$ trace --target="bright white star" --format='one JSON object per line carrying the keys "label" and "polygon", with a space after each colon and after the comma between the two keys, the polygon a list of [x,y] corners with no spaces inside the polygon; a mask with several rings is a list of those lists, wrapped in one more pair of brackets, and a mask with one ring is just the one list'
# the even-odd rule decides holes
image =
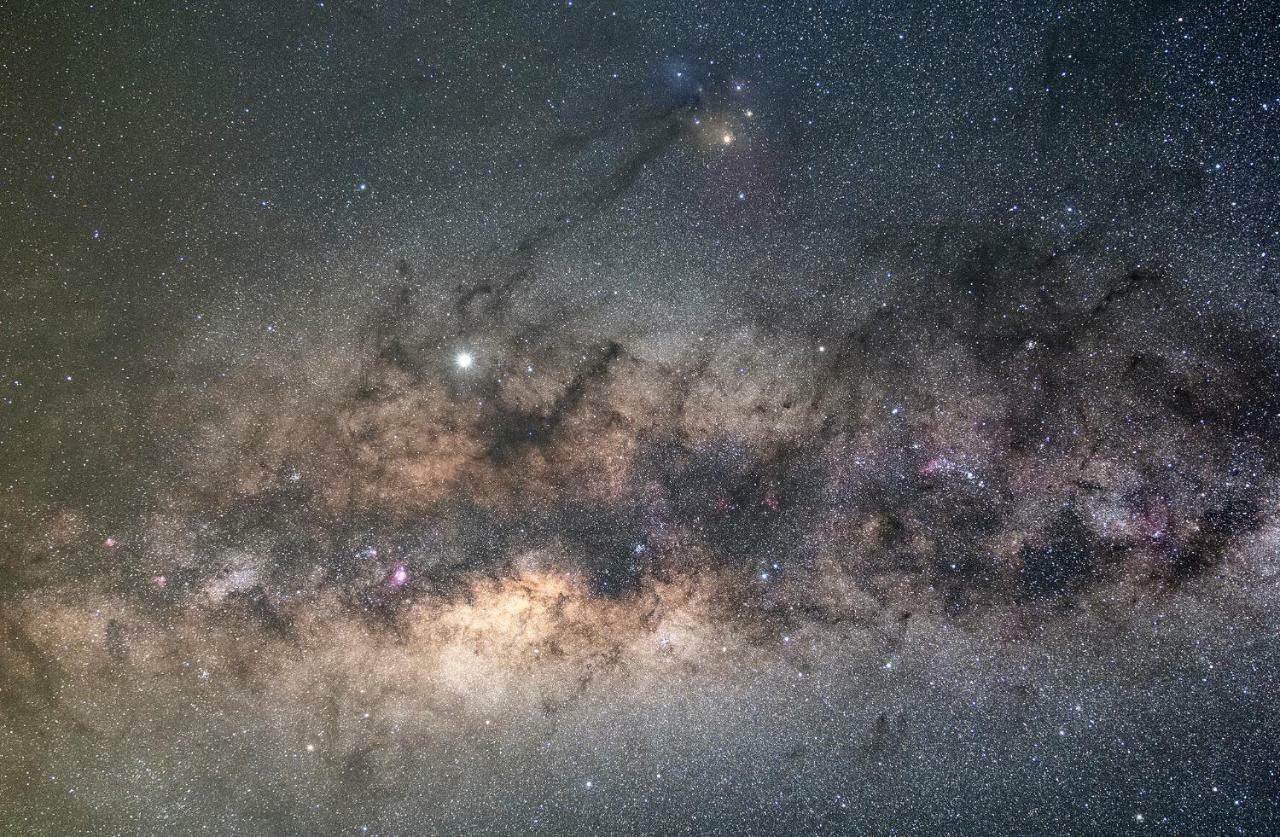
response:
{"label": "bright white star", "polygon": [[467,369],[473,366],[474,362],[474,357],[471,353],[463,351],[465,352],[459,352],[455,357],[455,364],[460,369]]}

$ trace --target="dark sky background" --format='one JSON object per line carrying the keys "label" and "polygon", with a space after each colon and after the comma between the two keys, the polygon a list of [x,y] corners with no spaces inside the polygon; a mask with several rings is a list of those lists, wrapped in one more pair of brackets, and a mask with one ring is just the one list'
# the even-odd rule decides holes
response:
{"label": "dark sky background", "polygon": [[1280,299],[1280,13],[1269,3],[1123,3],[325,2],[21,3],[0,27],[0,830],[16,834],[1273,834],[1280,830]]}

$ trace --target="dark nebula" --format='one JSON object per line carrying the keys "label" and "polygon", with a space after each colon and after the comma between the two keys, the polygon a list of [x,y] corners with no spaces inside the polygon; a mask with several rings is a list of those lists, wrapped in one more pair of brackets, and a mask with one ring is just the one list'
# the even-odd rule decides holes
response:
{"label": "dark nebula", "polygon": [[1264,4],[915,5],[668,3],[28,5],[13,12],[0,49],[0,268],[0,831],[16,834],[1273,834],[1280,830],[1280,495],[1280,130],[1280,30]]}

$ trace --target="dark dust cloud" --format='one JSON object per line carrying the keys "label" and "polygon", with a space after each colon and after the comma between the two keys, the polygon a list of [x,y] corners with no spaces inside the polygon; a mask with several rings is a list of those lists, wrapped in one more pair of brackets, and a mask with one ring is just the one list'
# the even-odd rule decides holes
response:
{"label": "dark dust cloud", "polygon": [[1280,239],[1280,19],[1266,3],[908,4],[669,2],[25,3],[6,12],[0,50],[0,830],[14,834],[1274,834],[1280,831]]}

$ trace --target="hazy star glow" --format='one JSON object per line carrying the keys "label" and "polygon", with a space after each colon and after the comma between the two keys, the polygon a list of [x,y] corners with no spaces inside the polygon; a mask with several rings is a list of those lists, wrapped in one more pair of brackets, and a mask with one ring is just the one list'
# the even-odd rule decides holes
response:
{"label": "hazy star glow", "polygon": [[1279,33],[1265,4],[991,3],[466,2],[130,4],[129,9],[31,0],[5,14],[0,176],[0,834],[741,835],[1280,834],[1280,274]]}

